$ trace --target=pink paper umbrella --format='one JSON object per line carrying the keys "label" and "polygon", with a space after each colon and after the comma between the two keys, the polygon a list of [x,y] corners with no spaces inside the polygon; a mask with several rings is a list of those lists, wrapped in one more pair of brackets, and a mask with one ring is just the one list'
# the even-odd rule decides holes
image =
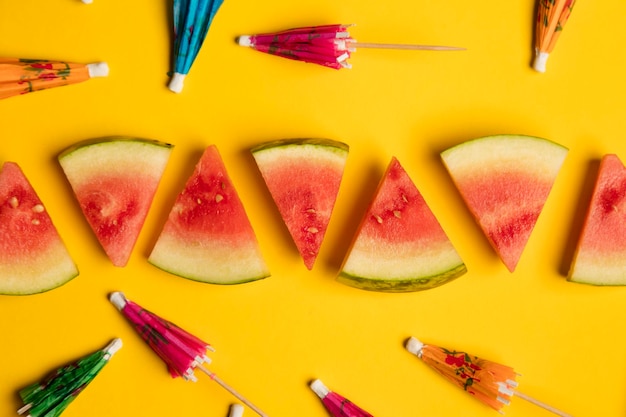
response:
{"label": "pink paper umbrella", "polygon": [[331,416],[336,417],[373,417],[372,415],[359,407],[341,395],[329,390],[318,378],[310,384],[311,389],[319,396],[327,410],[328,410]]}
{"label": "pink paper umbrella", "polygon": [[238,41],[239,45],[249,47],[258,51],[286,58],[320,65],[336,69],[352,67],[347,61],[350,56],[358,47],[363,48],[427,50],[461,50],[465,48],[444,46],[401,44],[373,43],[358,42],[351,37],[348,28],[354,25],[333,24],[317,26],[294,28],[279,32],[239,36]]}
{"label": "pink paper umbrella", "polygon": [[209,344],[194,336],[172,323],[146,310],[137,304],[125,298],[124,294],[120,292],[115,292],[110,295],[110,300],[129,321],[144,340],[165,363],[172,377],[181,377],[186,380],[197,381],[194,370],[198,369],[207,375],[234,396],[261,416],[267,417],[267,415],[227,384],[215,374],[201,364],[212,361],[206,355],[206,350],[215,351]]}

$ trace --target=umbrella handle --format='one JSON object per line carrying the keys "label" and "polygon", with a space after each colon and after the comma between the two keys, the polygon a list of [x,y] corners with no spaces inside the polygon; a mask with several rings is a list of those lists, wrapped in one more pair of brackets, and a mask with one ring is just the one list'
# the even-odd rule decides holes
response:
{"label": "umbrella handle", "polygon": [[251,409],[261,416],[264,417],[270,417],[262,411],[239,393],[215,374],[207,369],[201,365],[197,365],[196,368],[200,370],[210,377],[213,380],[230,393],[235,397],[245,404]]}
{"label": "umbrella handle", "polygon": [[531,403],[542,408],[559,416],[564,417],[572,417],[571,415],[557,409],[536,399],[518,391],[514,391],[514,395]]}
{"label": "umbrella handle", "polygon": [[403,44],[377,43],[355,42],[349,42],[348,45],[352,47],[361,48],[389,49],[419,50],[442,51],[455,51],[464,50],[466,48],[449,46],[429,45]]}

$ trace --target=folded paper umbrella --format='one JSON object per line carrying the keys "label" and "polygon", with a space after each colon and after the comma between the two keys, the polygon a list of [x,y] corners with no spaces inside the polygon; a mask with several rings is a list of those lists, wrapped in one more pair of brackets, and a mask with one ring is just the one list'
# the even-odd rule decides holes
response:
{"label": "folded paper umbrella", "polygon": [[103,62],[90,64],[71,63],[67,62],[31,59],[5,58],[0,58],[0,99],[21,95],[36,91],[83,82],[91,78],[107,76],[109,71],[107,64]]}
{"label": "folded paper umbrella", "polygon": [[249,47],[258,51],[290,59],[317,64],[335,69],[352,68],[347,61],[351,54],[358,48],[400,49],[415,50],[463,50],[463,48],[443,46],[402,44],[368,43],[358,42],[351,37],[348,28],[354,25],[333,24],[318,26],[296,28],[274,33],[268,33],[252,35],[243,35],[238,38],[239,45]]}
{"label": "folded paper umbrella", "polygon": [[42,381],[33,384],[19,391],[19,394],[25,405],[16,412],[20,415],[26,414],[30,417],[55,417],[60,415],[66,408],[85,388],[97,375],[108,362],[113,355],[122,347],[122,339],[114,339],[108,346],[71,363],[55,371]]}
{"label": "folded paper umbrella", "polygon": [[327,409],[331,416],[336,417],[373,417],[372,415],[359,407],[344,397],[337,393],[329,390],[318,378],[310,384],[311,389],[319,396],[326,409]]}
{"label": "folded paper umbrella", "polygon": [[485,404],[502,413],[501,409],[510,403],[511,397],[516,396],[555,414],[564,417],[572,416],[518,391],[515,379],[517,375],[512,368],[459,351],[453,351],[440,347],[424,344],[412,336],[406,343],[406,349],[418,357],[447,379]]}
{"label": "folded paper umbrella", "polygon": [[545,72],[547,60],[555,45],[568,19],[576,1],[577,0],[538,0],[536,22],[535,45],[535,58],[533,68],[539,72]]}
{"label": "folded paper umbrella", "polygon": [[169,89],[174,92],[179,93],[182,91],[185,78],[198,54],[215,15],[224,0],[174,0],[173,5],[174,42],[173,59],[174,71],[169,85]]}
{"label": "folded paper umbrella", "polygon": [[218,376],[202,365],[211,361],[206,355],[207,350],[214,350],[209,344],[189,333],[172,323],[146,310],[137,304],[125,298],[124,294],[120,292],[115,292],[110,295],[110,300],[134,327],[144,340],[161,359],[165,362],[172,377],[178,377],[195,382],[197,379],[194,373],[195,369],[202,371],[226,390],[261,416],[268,417],[262,411],[227,384]]}

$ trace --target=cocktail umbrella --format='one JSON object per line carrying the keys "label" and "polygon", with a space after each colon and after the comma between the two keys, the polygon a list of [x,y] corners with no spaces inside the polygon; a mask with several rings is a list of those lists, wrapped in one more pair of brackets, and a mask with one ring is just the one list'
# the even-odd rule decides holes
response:
{"label": "cocktail umbrella", "polygon": [[25,94],[36,91],[82,82],[94,77],[103,77],[108,75],[109,69],[106,63],[85,64],[33,59],[5,58],[0,58],[0,99]]}
{"label": "cocktail umbrella", "polygon": [[406,343],[406,349],[418,357],[451,382],[464,390],[485,404],[500,412],[502,407],[509,404],[511,397],[516,396],[526,400],[546,410],[563,417],[571,417],[570,415],[535,399],[517,390],[516,372],[510,367],[477,357],[461,351],[451,350],[422,343],[412,336]]}
{"label": "cocktail umbrella", "polygon": [[85,388],[96,376],[109,361],[112,356],[122,347],[122,339],[114,339],[108,346],[71,363],[57,370],[40,382],[34,383],[18,392],[25,405],[16,412],[20,415],[27,413],[27,417],[55,417],[60,415],[66,408]]}
{"label": "cocktail umbrella", "polygon": [[173,5],[174,43],[173,60],[174,72],[168,88],[172,91],[178,93],[182,92],[184,80],[198,54],[215,15],[224,0],[174,0]]}
{"label": "cocktail umbrella", "polygon": [[238,38],[239,45],[249,47],[258,51],[290,59],[317,64],[335,69],[352,68],[347,61],[351,54],[358,48],[404,49],[421,50],[462,50],[462,48],[443,46],[400,44],[364,43],[358,42],[351,37],[348,28],[354,25],[332,24],[317,26],[296,28],[274,33],[268,33],[252,35],[243,35]]}
{"label": "cocktail umbrella", "polygon": [[373,417],[372,415],[359,407],[341,395],[328,389],[318,378],[310,384],[311,389],[319,396],[326,409],[327,409],[331,416],[336,417]]}
{"label": "cocktail umbrella", "polygon": [[536,54],[533,67],[537,72],[545,72],[547,60],[555,45],[568,19],[576,1],[577,0],[538,0],[536,22],[535,45],[535,52]]}
{"label": "cocktail umbrella", "polygon": [[166,364],[172,377],[181,377],[186,380],[197,381],[194,371],[198,369],[207,375],[234,396],[260,415],[266,417],[264,413],[215,374],[202,365],[211,361],[206,355],[206,350],[215,351],[209,344],[189,333],[172,323],[152,313],[126,298],[122,292],[115,292],[110,295],[110,300],[134,327],[143,339]]}

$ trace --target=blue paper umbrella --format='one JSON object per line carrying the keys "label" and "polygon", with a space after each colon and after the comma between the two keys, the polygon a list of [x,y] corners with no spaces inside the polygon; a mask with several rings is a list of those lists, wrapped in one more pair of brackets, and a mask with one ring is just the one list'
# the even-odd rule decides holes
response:
{"label": "blue paper umbrella", "polygon": [[184,78],[188,73],[202,45],[214,17],[224,0],[174,0],[173,5],[174,43],[173,59],[174,71],[172,78],[169,85],[169,89],[177,93],[181,92],[183,88]]}

